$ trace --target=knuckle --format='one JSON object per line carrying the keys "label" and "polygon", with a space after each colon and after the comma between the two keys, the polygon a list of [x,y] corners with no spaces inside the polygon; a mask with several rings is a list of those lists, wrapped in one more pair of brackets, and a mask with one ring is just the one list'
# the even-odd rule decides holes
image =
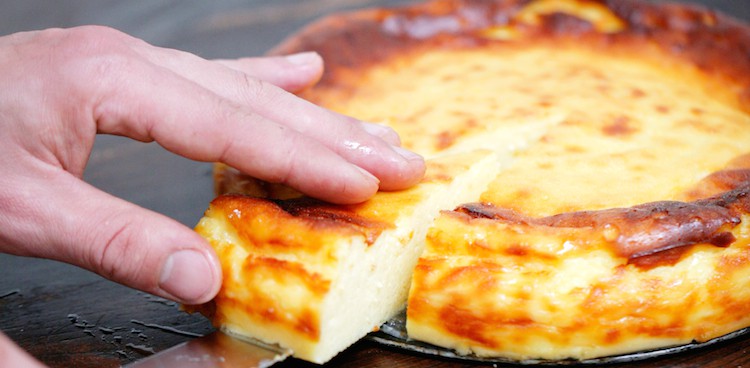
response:
{"label": "knuckle", "polygon": [[125,217],[103,222],[99,227],[100,231],[89,244],[93,248],[90,254],[89,263],[94,270],[101,275],[109,279],[122,279],[134,272],[129,268],[140,263],[138,262],[132,262],[134,255],[138,254],[135,249],[138,243],[136,237],[138,225]]}
{"label": "knuckle", "polygon": [[365,132],[358,120],[349,116],[339,115],[334,117],[332,121],[336,126],[335,131],[339,133],[340,139],[351,138],[360,138],[367,137],[371,136]]}
{"label": "knuckle", "polygon": [[49,61],[56,76],[51,82],[56,84],[54,89],[58,90],[60,85],[65,86],[66,99],[57,99],[68,107],[73,100],[79,111],[90,111],[92,119],[101,126],[113,127],[122,110],[121,97],[128,94],[135,84],[136,78],[148,74],[148,63],[139,53],[138,45],[139,41],[114,29],[101,26],[83,26],[60,31],[50,36],[56,38],[50,49]]}
{"label": "knuckle", "polygon": [[128,43],[124,42],[126,36],[118,31],[107,27],[97,26],[82,26],[80,27],[61,30],[57,30],[43,31],[42,36],[54,40],[50,42],[55,44],[54,50],[59,52],[64,56],[78,58],[84,58],[99,55],[103,53],[110,53],[114,50],[118,50],[124,47]]}
{"label": "knuckle", "polygon": [[[216,133],[221,139],[215,141],[211,146],[211,151],[216,155],[208,154],[206,156],[235,167],[249,175],[268,182],[277,183],[287,183],[296,170],[296,161],[305,156],[312,156],[311,152],[306,152],[304,147],[308,147],[309,143],[303,135],[292,129],[269,120],[251,111],[232,105],[227,108],[219,110],[217,124],[212,124],[210,129],[217,129]],[[244,136],[240,139],[234,139],[226,131],[238,131]]]}
{"label": "knuckle", "polygon": [[106,82],[117,76],[124,76],[135,72],[134,67],[135,54],[132,48],[135,39],[111,28],[100,26],[82,26],[60,31],[52,30],[49,36],[42,37],[54,38],[51,57],[54,64],[58,66],[63,74],[69,76],[72,81],[81,81],[84,85],[93,82]]}
{"label": "knuckle", "polygon": [[238,75],[238,80],[239,96],[245,96],[247,101],[253,101],[267,94],[270,87],[269,83],[252,77],[245,73],[240,72]]}
{"label": "knuckle", "polygon": [[[283,183],[287,184],[291,181],[295,175],[296,163],[299,158],[300,154],[305,154],[305,152],[300,152],[300,147],[305,146],[301,135],[294,132],[288,132],[285,136],[283,145],[275,152],[273,165],[269,165],[268,170],[267,180],[276,183]],[[281,129],[287,129],[283,127]]]}
{"label": "knuckle", "polygon": [[380,135],[380,138],[393,145],[400,146],[401,144],[401,140],[399,135],[393,128],[385,126],[385,131]]}

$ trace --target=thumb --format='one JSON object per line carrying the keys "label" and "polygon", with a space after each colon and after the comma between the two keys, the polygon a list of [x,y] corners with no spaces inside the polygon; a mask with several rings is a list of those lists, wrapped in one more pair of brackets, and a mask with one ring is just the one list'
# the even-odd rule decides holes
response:
{"label": "thumb", "polygon": [[10,253],[55,259],[80,266],[122,284],[187,304],[196,304],[208,301],[217,293],[221,283],[221,271],[216,255],[208,243],[195,232],[174,220],[105,193],[85,183],[69,173],[58,170],[51,181],[28,181],[22,195],[13,199],[15,205],[11,207],[16,219],[7,223],[20,224],[10,229],[16,232],[7,238],[17,239],[17,247],[11,246]]}

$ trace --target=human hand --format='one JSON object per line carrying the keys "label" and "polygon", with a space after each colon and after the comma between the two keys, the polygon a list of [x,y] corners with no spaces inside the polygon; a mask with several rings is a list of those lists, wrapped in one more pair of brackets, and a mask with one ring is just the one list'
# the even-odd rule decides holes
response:
{"label": "human hand", "polygon": [[43,365],[28,354],[14,345],[11,340],[1,333],[0,334],[0,367],[32,368],[37,367],[43,367]]}
{"label": "human hand", "polygon": [[[83,267],[115,281],[180,302],[194,304],[209,301],[220,288],[221,272],[215,253],[202,237],[178,222],[99,191],[81,180],[96,134],[100,133],[126,136],[144,142],[155,141],[168,150],[194,160],[223,162],[259,179],[287,184],[306,194],[336,203],[354,203],[366,200],[379,189],[402,189],[418,182],[425,168],[422,158],[400,148],[398,136],[388,128],[338,115],[302,100],[289,93],[316,83],[322,72],[322,61],[317,54],[308,53],[282,57],[208,61],[187,53],[154,47],[114,30],[101,27],[82,27],[73,29],[21,33],[0,38],[0,235],[0,251],[12,254],[55,259]],[[0,334],[0,366],[33,366],[39,364]]]}
{"label": "human hand", "polygon": [[97,133],[123,135],[144,142],[155,141],[168,150],[194,160],[224,162],[262,180],[285,183],[309,195],[333,202],[352,203],[366,200],[379,189],[401,189],[416,183],[424,172],[424,160],[398,147],[398,137],[392,130],[333,113],[302,100],[288,93],[316,82],[322,71],[322,62],[318,55],[308,53],[284,57],[208,61],[187,53],[154,47],[114,30],[101,27],[83,27],[72,29],[21,33],[0,38],[0,204],[0,251],[12,254],[56,259],[89,269],[115,281],[190,305],[212,299],[221,284],[220,266],[212,249],[200,236],[178,222],[104,193],[80,180]]}

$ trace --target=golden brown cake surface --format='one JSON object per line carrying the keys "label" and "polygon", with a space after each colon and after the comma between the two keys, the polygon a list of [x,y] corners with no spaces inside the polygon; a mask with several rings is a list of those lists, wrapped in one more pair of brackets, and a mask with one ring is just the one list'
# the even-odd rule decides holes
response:
{"label": "golden brown cake surface", "polygon": [[[372,201],[356,206],[313,205],[282,187],[250,180],[222,166],[216,173],[219,192],[238,191],[279,200],[219,197],[207,216],[229,201],[242,208],[242,221],[231,223],[230,232],[243,228],[246,253],[220,256],[230,264],[264,258],[274,266],[237,286],[225,281],[225,290],[253,290],[273,278],[279,263],[294,259],[305,296],[313,301],[327,298],[326,265],[339,269],[326,255],[341,254],[342,239],[360,238],[373,249],[385,235],[419,257],[409,289],[407,326],[410,337],[469,354],[516,359],[584,359],[708,340],[750,325],[750,198],[750,27],[706,10],[675,4],[657,5],[642,1],[535,0],[439,0],[391,10],[367,10],[326,18],[291,37],[273,52],[319,51],[328,68],[321,83],[300,95],[314,102],[360,119],[388,124],[401,135],[404,146],[423,154],[431,164],[426,181],[407,192],[379,193]],[[469,187],[474,196],[454,206],[444,201],[419,214],[440,196],[467,195]],[[215,243],[228,230],[225,223],[212,235]],[[215,302],[217,308],[229,303],[221,293]],[[297,318],[299,310],[273,307]],[[232,323],[231,319],[214,318],[217,325]],[[308,332],[315,323],[300,323]]]}
{"label": "golden brown cake surface", "polygon": [[[403,309],[407,295],[411,273],[421,252],[427,228],[442,208],[450,208],[479,195],[495,172],[495,153],[479,150],[430,160],[425,175],[420,184],[407,190],[381,193],[367,202],[355,205],[333,205],[307,198],[272,200],[236,194],[222,195],[213,201],[196,228],[215,248],[222,264],[224,280],[219,294],[209,304],[187,308],[208,315],[214,324],[236,335],[247,336],[292,349],[296,357],[318,363],[323,363]],[[253,184],[250,194],[257,195],[256,188],[264,188]]]}

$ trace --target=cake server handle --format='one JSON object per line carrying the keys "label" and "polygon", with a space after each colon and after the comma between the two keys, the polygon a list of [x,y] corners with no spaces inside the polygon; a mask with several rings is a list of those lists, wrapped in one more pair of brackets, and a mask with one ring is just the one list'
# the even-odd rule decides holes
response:
{"label": "cake server handle", "polygon": [[178,367],[195,368],[235,368],[264,368],[269,367],[278,362],[282,361],[291,355],[291,351],[277,346],[254,342],[245,341],[228,335],[219,331],[217,331],[202,337],[196,338],[159,352],[141,360],[128,364],[124,368],[174,368]]}

